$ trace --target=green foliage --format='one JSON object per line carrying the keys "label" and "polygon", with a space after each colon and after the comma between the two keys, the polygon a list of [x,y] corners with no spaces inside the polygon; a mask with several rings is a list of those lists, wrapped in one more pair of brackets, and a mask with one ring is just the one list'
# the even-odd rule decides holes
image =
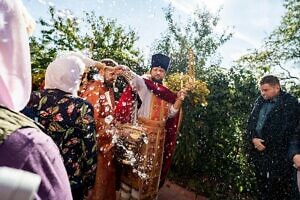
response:
{"label": "green foliage", "polygon": [[238,63],[241,64],[249,69],[251,69],[260,76],[267,73],[278,73],[281,78],[285,80],[289,79],[291,84],[298,83],[299,85],[299,77],[295,76],[288,70],[288,66],[294,66],[298,68],[300,67],[300,19],[300,0],[284,0],[284,6],[287,10],[281,20],[281,24],[275,29],[265,41],[263,46],[261,48],[253,50],[253,52],[243,56],[238,60]]}
{"label": "green foliage", "polygon": [[[284,61],[296,61],[299,57],[299,0],[286,0],[287,13],[283,18],[282,25],[273,32],[263,48],[241,58],[237,65],[227,70],[218,67],[220,60],[215,54],[218,48],[231,38],[232,34],[224,30],[221,35],[214,32],[219,20],[219,16],[214,16],[205,10],[196,9],[192,18],[184,25],[174,19],[174,11],[170,6],[165,11],[165,15],[168,26],[168,30],[161,35],[161,39],[156,41],[153,51],[172,55],[172,64],[168,84],[175,83],[176,72],[187,73],[188,49],[192,49],[195,55],[195,74],[203,93],[199,96],[194,93],[190,93],[183,106],[184,116],[172,165],[171,174],[172,178],[196,191],[203,194],[211,199],[250,199],[252,188],[252,173],[247,163],[247,155],[244,137],[246,122],[251,110],[253,102],[258,95],[256,84],[257,77],[273,71],[274,65],[283,66]],[[131,29],[127,32],[113,20],[105,20],[102,16],[97,16],[93,13],[86,13],[84,20],[85,26],[80,25],[80,21],[68,12],[63,16],[50,7],[50,21],[40,20],[42,27],[41,36],[31,38],[31,50],[34,79],[37,83],[42,79],[44,70],[60,50],[84,50],[91,53],[92,57],[97,60],[107,57],[114,59],[118,62],[130,66],[138,73],[144,72],[143,60],[138,49],[134,47],[137,37]],[[288,85],[288,89],[300,97],[300,86],[291,80]],[[199,102],[204,102],[203,95],[207,103],[205,107],[194,101],[199,97]]]}
{"label": "green foliage", "polygon": [[[173,169],[179,176],[190,177],[195,177],[196,173],[196,178],[202,186],[198,192],[203,193],[208,197],[214,199],[228,199],[241,198],[247,196],[247,190],[251,190],[251,172],[247,164],[247,156],[245,150],[245,142],[244,137],[246,121],[251,110],[252,104],[257,96],[256,80],[252,73],[243,69],[232,69],[228,72],[225,72],[216,67],[205,70],[205,81],[209,87],[210,93],[207,98],[208,106],[204,107],[191,108],[190,102],[185,102],[184,109],[184,120],[182,124],[181,134],[174,159]],[[187,169],[182,172],[182,168]]]}
{"label": "green foliage", "polygon": [[[193,18],[188,21],[186,25],[182,28],[180,24],[175,22],[173,15],[174,11],[169,7],[166,11],[166,19],[170,29],[162,35],[162,40],[158,41],[154,49],[172,55],[172,65],[171,72],[187,72],[187,56],[188,48],[192,48],[195,54],[196,72],[196,78],[204,82],[207,86],[210,92],[206,98],[208,105],[204,107],[193,102],[194,96],[190,93],[183,106],[184,115],[175,155],[172,162],[171,177],[196,191],[203,194],[211,199],[241,199],[249,197],[251,189],[251,172],[247,163],[247,154],[245,150],[245,142],[244,138],[245,130],[245,125],[249,115],[253,103],[258,94],[256,84],[256,78],[253,72],[240,66],[234,67],[229,70],[221,69],[218,65],[219,59],[214,57],[217,49],[231,37],[231,33],[224,32],[220,36],[213,31],[219,20],[218,16],[212,16],[209,12],[201,10],[196,10]],[[167,84],[177,83],[174,80]],[[207,62],[212,59],[212,63]]]}
{"label": "green foliage", "polygon": [[161,52],[172,56],[172,66],[169,72],[186,72],[188,49],[192,48],[194,55],[195,53],[196,71],[196,78],[201,78],[201,69],[206,65],[209,58],[214,60],[216,62],[220,61],[213,57],[219,47],[231,38],[232,34],[224,30],[222,34],[218,34],[214,32],[220,17],[211,15],[208,11],[204,10],[196,9],[194,13],[192,18],[190,18],[185,26],[180,23],[175,22],[173,14],[174,10],[169,6],[165,11],[165,17],[168,24],[168,30],[162,34],[162,39],[156,41],[156,45],[153,49],[157,52]]}
{"label": "green foliage", "polygon": [[93,13],[86,13],[86,23],[90,25],[92,36],[86,35],[85,40],[86,43],[89,44],[89,48],[90,52],[93,52],[93,58],[97,60],[101,60],[103,58],[111,58],[122,64],[133,67],[133,70],[140,72],[144,72],[144,68],[142,64],[143,59],[140,54],[139,50],[134,48],[134,45],[138,38],[135,32],[131,30],[126,33],[123,27],[117,25],[116,21],[112,20],[104,20],[104,17],[100,16],[98,17]]}
{"label": "green foliage", "polygon": [[268,43],[273,48],[275,56],[278,57],[280,56],[282,60],[289,60],[300,61],[300,19],[300,0],[285,0],[284,5],[286,9],[286,13],[282,18],[281,25],[270,35]]}
{"label": "green foliage", "polygon": [[79,50],[84,48],[82,40],[79,34],[79,28],[78,19],[74,17],[64,17],[57,14],[54,7],[49,7],[50,20],[48,21],[42,19],[38,20],[42,27],[41,34],[39,37],[31,37],[30,42],[31,53],[32,65],[33,72],[40,69],[45,69],[48,65],[55,57],[58,51],[69,50]]}
{"label": "green foliage", "polygon": [[[90,54],[93,59],[100,60],[104,58],[111,58],[122,64],[128,65],[138,71],[143,72],[144,68],[143,63],[143,59],[139,50],[135,48],[135,43],[138,39],[135,32],[131,30],[127,31],[113,20],[106,20],[101,16],[97,16],[93,13],[86,13],[85,18],[83,19],[79,19],[72,15],[71,11],[56,11],[54,7],[49,7],[50,20],[40,19],[39,22],[42,26],[41,35],[35,37],[31,37],[30,41],[32,65],[33,77],[33,88],[37,89],[48,65],[56,56],[59,51],[71,50],[80,51]],[[80,23],[81,21],[85,22],[85,27]]]}
{"label": "green foliage", "polygon": [[188,88],[189,86],[187,98],[185,98],[185,101],[189,101],[190,103],[191,104],[195,106],[199,105],[206,106],[207,104],[206,97],[209,93],[206,83],[203,82],[199,80],[195,80],[194,82],[189,81],[190,77],[189,75],[182,75],[178,73],[174,73],[166,77],[165,81],[166,83],[165,84],[170,90],[174,92],[178,92],[181,88]]}

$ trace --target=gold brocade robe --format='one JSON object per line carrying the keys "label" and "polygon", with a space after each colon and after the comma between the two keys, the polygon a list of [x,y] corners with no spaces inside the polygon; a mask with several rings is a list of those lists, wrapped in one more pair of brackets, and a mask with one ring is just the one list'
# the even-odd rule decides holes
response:
{"label": "gold brocade robe", "polygon": [[98,151],[97,162],[97,169],[96,176],[95,185],[93,189],[93,195],[92,200],[116,200],[116,168],[113,154],[112,133],[108,131],[112,130],[112,125],[109,124],[112,119],[113,115],[113,110],[115,106],[114,98],[112,89],[105,87],[102,82],[98,81],[92,81],[86,85],[84,89],[81,94],[81,96],[92,104],[94,109],[94,115],[96,124],[97,136]]}
{"label": "gold brocade robe", "polygon": [[151,107],[148,120],[147,118],[138,118],[139,126],[142,126],[146,131],[148,143],[143,145],[141,152],[141,157],[145,159],[139,161],[138,170],[140,173],[145,175],[145,178],[142,178],[135,173],[133,173],[132,168],[128,166],[124,167],[121,177],[121,182],[126,184],[138,191],[138,195],[137,199],[144,200],[152,200],[157,198],[160,177],[163,159],[163,155],[165,138],[165,123],[168,116],[170,104],[169,103],[154,95],[152,95],[151,100]]}

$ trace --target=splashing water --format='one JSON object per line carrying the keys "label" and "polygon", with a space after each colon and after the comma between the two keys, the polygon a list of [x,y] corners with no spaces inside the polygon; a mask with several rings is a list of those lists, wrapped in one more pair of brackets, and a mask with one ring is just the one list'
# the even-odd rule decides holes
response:
{"label": "splashing water", "polygon": [[116,144],[118,142],[119,136],[117,134],[113,134],[111,143],[114,144]]}
{"label": "splashing water", "polygon": [[42,4],[46,4],[46,1],[44,0],[38,0],[38,2]]}
{"label": "splashing water", "polygon": [[[132,166],[134,166],[136,164],[137,160],[135,157],[135,153],[130,148],[126,147],[122,141],[123,140],[118,140],[118,142],[116,143],[119,149],[119,152],[123,152],[123,157],[121,162],[125,163],[123,164],[128,164]],[[125,157],[126,159],[126,160],[124,159]]]}
{"label": "splashing water", "polygon": [[145,144],[149,144],[147,143],[149,142],[148,137],[143,137],[143,141]]}
{"label": "splashing water", "polygon": [[132,169],[134,170],[132,172],[136,174],[143,180],[145,180],[149,178],[149,176],[147,174],[136,169]]}
{"label": "splashing water", "polygon": [[64,10],[58,10],[57,13],[58,17],[65,18],[69,19],[75,22],[78,22],[76,21],[77,19],[73,14],[71,10],[67,9],[62,9]]}
{"label": "splashing water", "polygon": [[113,120],[115,118],[111,115],[107,115],[109,116],[106,116],[104,120],[106,122],[104,123],[110,124]]}
{"label": "splashing water", "polygon": [[105,106],[105,112],[109,112],[110,108],[109,106]]}

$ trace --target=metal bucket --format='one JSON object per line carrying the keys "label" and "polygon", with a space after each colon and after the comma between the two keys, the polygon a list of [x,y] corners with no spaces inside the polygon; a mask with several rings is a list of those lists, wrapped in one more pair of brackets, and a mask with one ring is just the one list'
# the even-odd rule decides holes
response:
{"label": "metal bucket", "polygon": [[117,161],[125,165],[127,165],[136,166],[138,163],[140,159],[141,155],[141,151],[143,144],[147,143],[147,136],[144,129],[142,127],[130,124],[123,124],[119,126],[118,127],[118,128],[121,134],[117,140],[116,146],[115,157]]}

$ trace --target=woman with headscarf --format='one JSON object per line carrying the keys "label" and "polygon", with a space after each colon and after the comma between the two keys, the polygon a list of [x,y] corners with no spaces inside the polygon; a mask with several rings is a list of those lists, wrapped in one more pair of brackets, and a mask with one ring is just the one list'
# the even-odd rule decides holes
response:
{"label": "woman with headscarf", "polygon": [[82,199],[85,194],[93,187],[96,173],[97,153],[95,127],[95,123],[93,115],[93,108],[91,104],[77,96],[77,92],[79,88],[80,82],[86,66],[101,64],[88,58],[80,53],[72,52],[67,52],[56,58],[47,68],[45,76],[45,89],[39,92],[34,92],[28,106],[35,114],[38,120],[45,128],[48,135],[52,138],[59,148],[63,158],[65,166],[67,170],[71,186],[72,194],[74,199]]}
{"label": "woman with headscarf", "polygon": [[[41,131],[39,127],[32,121],[18,112],[25,106],[29,99],[31,88],[31,80],[30,57],[28,38],[28,34],[34,26],[33,21],[20,0],[0,0],[0,164],[2,175],[0,178],[0,188],[1,199],[19,199],[21,194],[23,199],[31,199],[31,192],[34,191],[33,199],[68,200],[72,199],[69,183],[66,171],[58,149],[52,139]],[[12,168],[24,170],[38,175],[41,179],[41,183],[36,193],[33,186],[38,184],[38,179],[33,177],[26,172],[15,171]],[[1,178],[6,177],[11,173],[10,180]]]}

